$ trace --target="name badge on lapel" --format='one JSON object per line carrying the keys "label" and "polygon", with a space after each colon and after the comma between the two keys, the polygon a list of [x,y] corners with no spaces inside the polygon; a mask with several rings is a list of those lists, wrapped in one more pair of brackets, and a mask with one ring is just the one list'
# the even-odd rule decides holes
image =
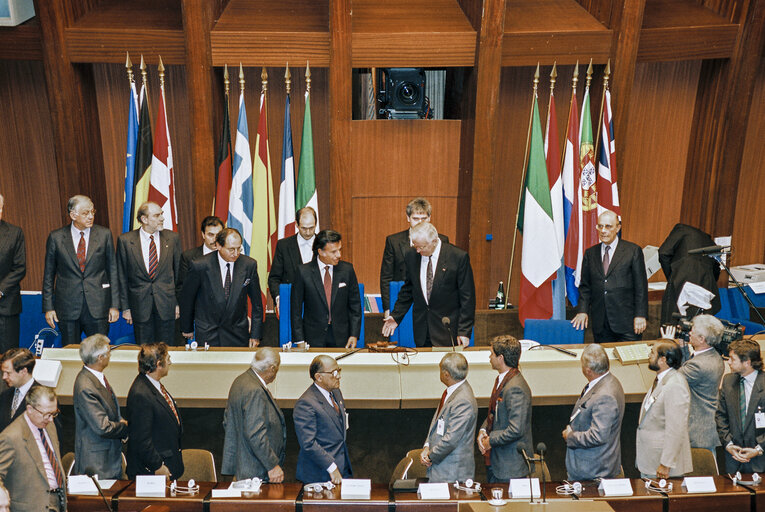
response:
{"label": "name badge on lapel", "polygon": [[346,410],[345,415],[345,430],[348,430],[349,428],[349,414]]}
{"label": "name badge on lapel", "polygon": [[445,429],[445,422],[443,418],[439,418],[437,421],[437,425],[436,434],[442,436],[444,435]]}
{"label": "name badge on lapel", "polygon": [[570,417],[570,422],[573,422],[575,418],[579,415],[582,409],[580,408],[578,408],[574,414]]}
{"label": "name badge on lapel", "polygon": [[760,406],[758,406],[758,409],[754,416],[755,416],[755,425],[757,429],[764,428],[765,428],[765,413],[763,413]]}
{"label": "name badge on lapel", "polygon": [[656,398],[652,396],[650,396],[648,401],[647,401],[645,406],[644,409],[646,412],[651,407],[656,400]]}

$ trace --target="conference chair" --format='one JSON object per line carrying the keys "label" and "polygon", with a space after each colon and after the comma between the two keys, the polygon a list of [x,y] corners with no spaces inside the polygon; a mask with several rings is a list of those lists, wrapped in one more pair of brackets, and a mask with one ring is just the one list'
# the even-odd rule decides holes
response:
{"label": "conference chair", "polygon": [[719,472],[715,458],[710,450],[702,448],[691,448],[693,471],[685,476],[697,477],[695,476],[710,476],[719,475]]}
{"label": "conference chair", "polygon": [[75,456],[74,452],[68,452],[61,457],[61,463],[68,477],[70,475],[75,461]]}
{"label": "conference chair", "polygon": [[182,449],[182,457],[184,465],[184,472],[178,480],[185,481],[192,479],[198,482],[217,482],[217,477],[214,459],[212,454],[209,450],[195,449]]}
{"label": "conference chair", "polygon": [[[291,315],[291,294],[292,284],[281,284],[279,288],[280,301],[279,330],[279,344],[281,347],[292,340]],[[357,347],[363,347],[365,343],[365,333],[364,296],[364,284],[359,283],[359,290],[361,301],[361,329],[359,338],[357,342]]]}
{"label": "conference chair", "polygon": [[584,341],[584,330],[579,330],[574,328],[570,321],[566,320],[542,319],[529,319],[525,320],[524,339],[535,341],[543,345],[550,344],[582,344]]}
{"label": "conference chair", "polygon": [[[410,479],[423,478],[427,478],[427,467],[420,462],[420,457],[422,449],[412,449],[398,463],[394,469],[390,481],[391,487],[395,481],[404,478],[404,472],[409,465],[406,477]],[[411,466],[409,466],[410,460],[412,461]]]}
{"label": "conference chair", "polygon": [[750,320],[750,306],[737,288],[718,288],[721,302],[721,309],[715,316],[720,319],[735,323],[742,324],[745,328],[745,335],[751,335],[757,333],[765,329],[763,325]]}
{"label": "conference chair", "polygon": [[[540,463],[538,462],[533,462],[531,478],[537,478],[541,481],[543,480],[549,482],[551,478],[548,466],[546,461]],[[536,453],[534,457],[539,457]]]}

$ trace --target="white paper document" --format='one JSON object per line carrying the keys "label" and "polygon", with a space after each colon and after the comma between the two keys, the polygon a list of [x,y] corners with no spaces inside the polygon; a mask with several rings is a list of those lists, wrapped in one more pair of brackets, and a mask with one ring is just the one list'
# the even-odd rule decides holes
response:
{"label": "white paper document", "polygon": [[531,498],[532,492],[533,489],[533,497],[537,498],[541,497],[540,483],[538,478],[534,478],[530,479],[526,478],[520,479],[510,479],[509,493],[513,499],[523,498],[527,499]]}
{"label": "white paper document", "polygon": [[419,483],[418,494],[419,498],[424,500],[431,499],[439,499],[446,500],[450,499],[449,483]]}

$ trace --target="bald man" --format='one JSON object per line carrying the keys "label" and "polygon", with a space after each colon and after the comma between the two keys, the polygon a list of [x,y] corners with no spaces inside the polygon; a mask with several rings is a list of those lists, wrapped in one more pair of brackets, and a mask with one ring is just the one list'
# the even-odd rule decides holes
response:
{"label": "bald man", "polygon": [[635,244],[622,239],[618,235],[622,225],[613,211],[605,211],[598,218],[597,229],[600,243],[586,249],[582,263],[578,313],[571,322],[576,329],[583,329],[590,325],[596,342],[631,341],[640,340],[645,329],[648,309],[648,297],[647,278],[642,250]]}

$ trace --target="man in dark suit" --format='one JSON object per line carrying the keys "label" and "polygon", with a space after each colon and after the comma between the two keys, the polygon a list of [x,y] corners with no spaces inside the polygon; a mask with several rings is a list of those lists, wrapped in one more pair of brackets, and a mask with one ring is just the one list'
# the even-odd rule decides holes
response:
{"label": "man in dark suit", "polygon": [[337,485],[345,478],[353,477],[346,440],[346,431],[348,427],[348,419],[340,386],[341,371],[335,359],[326,355],[319,355],[314,358],[309,368],[309,375],[314,382],[295,403],[293,417],[297,438],[300,448],[297,464],[296,479],[304,483],[324,482],[329,480]]}
{"label": "man in dark suit", "polygon": [[183,251],[181,255],[177,281],[178,293],[181,291],[184,279],[190,266],[191,262],[208,254],[217,251],[218,247],[216,239],[219,232],[225,228],[222,220],[216,216],[207,216],[202,220],[201,225],[202,238],[203,242],[202,245]]}
{"label": "man in dark suit", "polygon": [[20,322],[19,318],[22,308],[20,289],[20,283],[26,273],[25,240],[21,229],[2,220],[4,204],[4,198],[0,194],[0,354],[19,345]]}
{"label": "man in dark suit", "polygon": [[577,314],[571,322],[576,329],[584,329],[591,323],[595,342],[633,341],[640,340],[645,329],[648,309],[648,293],[646,273],[643,254],[639,246],[617,237],[622,225],[614,212],[605,211],[598,218],[597,230],[601,243],[586,249],[583,259],[581,271],[580,296]]}
{"label": "man in dark suit", "polygon": [[317,218],[315,210],[310,207],[304,207],[296,213],[297,234],[282,239],[277,242],[273,261],[268,278],[268,285],[278,316],[280,303],[279,290],[280,285],[294,283],[297,277],[298,267],[309,262],[313,259],[313,247]]}
{"label": "man in dark suit", "polygon": [[110,361],[110,350],[109,339],[105,336],[98,334],[85,339],[80,343],[79,353],[84,365],[75,380],[73,394],[76,430],[75,437],[75,462],[72,474],[96,474],[102,479],[122,479],[122,440],[128,437],[128,425],[126,420],[122,418],[117,398],[103,373]]}
{"label": "man in dark suit", "polygon": [[421,452],[420,462],[428,468],[427,473],[430,483],[464,481],[474,478],[475,468],[473,438],[477,421],[477,405],[472,388],[466,380],[468,369],[468,363],[464,355],[453,352],[445,355],[439,364],[441,381],[446,387],[438,407],[430,423],[427,439]]}
{"label": "man in dark suit", "polygon": [[[180,299],[180,323],[183,336],[189,339],[193,337],[196,330],[196,339],[201,345],[206,343],[212,346],[228,346],[255,347],[260,343],[263,321],[262,299],[256,261],[248,256],[241,254],[242,238],[238,231],[232,228],[226,228],[217,235],[219,250],[191,262],[190,270],[185,279]],[[249,327],[247,302],[248,296],[252,305],[252,317]]]}
{"label": "man in dark suit", "polygon": [[0,360],[0,368],[2,372],[2,379],[8,387],[0,395],[0,432],[25,412],[24,400],[31,388],[37,384],[33,377],[33,372],[35,364],[35,357],[27,348],[11,348],[3,354]]}
{"label": "man in dark suit", "polygon": [[581,357],[582,372],[588,381],[573,409],[569,423],[562,433],[566,446],[566,466],[569,480],[594,480],[602,478],[615,478],[622,472],[620,438],[625,406],[625,401],[623,389],[618,379],[610,373],[610,365],[608,356],[600,344],[590,344],[585,347]]}
{"label": "man in dark suit", "polygon": [[127,406],[129,421],[129,436],[127,454],[127,476],[133,481],[137,475],[165,475],[171,479],[177,479],[184,473],[184,467],[181,450],[182,423],[177,405],[160,381],[168,374],[171,363],[170,355],[166,344],[161,342],[141,346],[138,358],[139,374],[132,383],[127,399]]}
{"label": "man in dark suit", "polygon": [[685,224],[677,223],[659,249],[659,260],[667,281],[667,285],[662,300],[661,320],[662,324],[672,323],[672,313],[678,312],[677,299],[685,283],[689,282],[699,285],[714,294],[712,301],[712,308],[706,312],[713,315],[721,309],[717,280],[720,273],[719,265],[713,258],[703,255],[689,255],[688,251],[695,249],[716,245],[711,236],[697,228]]}
{"label": "man in dark suit", "polygon": [[[384,317],[387,318],[391,310],[390,299],[390,281],[404,281],[406,277],[405,254],[412,249],[411,234],[411,229],[421,222],[430,222],[432,210],[430,203],[424,198],[418,197],[408,203],[406,209],[406,217],[410,227],[403,231],[389,235],[386,238],[380,273],[380,286]],[[440,241],[448,243],[449,239],[446,235],[439,234]]]}
{"label": "man in dark suit", "polygon": [[221,474],[234,476],[238,480],[256,477],[271,483],[280,483],[284,481],[284,465],[286,441],[286,429],[284,415],[266,386],[274,381],[279,370],[280,358],[278,350],[270,347],[258,348],[254,356],[249,369],[235,379],[230,389],[224,416],[224,425],[225,433]]}
{"label": "man in dark suit", "polygon": [[488,416],[482,425],[477,438],[477,443],[487,467],[488,482],[505,482],[512,478],[521,478],[528,476],[528,467],[524,458],[517,450],[521,447],[528,455],[533,453],[531,421],[532,413],[531,390],[518,368],[521,351],[521,345],[513,336],[506,335],[496,337],[492,340],[489,360],[492,368],[498,372],[490,398]]}
{"label": "man in dark suit", "polygon": [[739,340],[731,343],[728,363],[732,372],[723,378],[715,419],[720,440],[726,451],[725,456],[726,472],[759,473],[765,471],[765,457],[762,452],[765,447],[765,383],[765,375],[762,371],[763,364],[759,344],[752,340]]}
{"label": "man in dark suit", "polygon": [[298,274],[293,287],[291,299],[291,317],[293,340],[297,342],[304,341],[315,347],[339,347],[354,348],[360,334],[362,310],[357,278],[353,267],[350,263],[340,260],[342,245],[340,233],[330,230],[323,230],[316,235],[314,243],[315,259],[298,267]]}
{"label": "man in dark suit", "polygon": [[0,486],[4,486],[9,492],[14,512],[66,511],[66,473],[61,462],[58,434],[52,423],[59,413],[55,391],[51,388],[43,386],[35,386],[26,397],[24,414],[19,417],[0,434]]}
{"label": "man in dark suit", "polygon": [[413,303],[414,338],[417,346],[451,346],[454,341],[459,345],[468,346],[475,318],[475,290],[472,269],[467,252],[439,239],[436,228],[428,222],[423,222],[411,229],[411,238],[415,251],[410,251],[405,255],[406,271],[406,280],[393,310],[383,324],[383,335],[390,337]]}
{"label": "man in dark suit", "polygon": [[42,294],[43,311],[48,325],[53,329],[58,321],[63,345],[79,343],[83,332],[88,336],[95,334],[108,335],[109,323],[117,321],[119,314],[119,296],[117,266],[112,235],[109,229],[94,224],[95,209],[91,200],[87,196],[75,195],[68,201],[68,211],[73,223],[51,232],[47,239]]}
{"label": "man in dark suit", "polygon": [[136,344],[142,344],[157,341],[173,342],[174,337],[175,320],[179,315],[179,308],[176,296],[176,278],[178,274],[181,254],[179,237],[177,233],[162,229],[164,222],[163,210],[155,203],[148,201],[139,207],[136,215],[141,228],[120,235],[117,244],[117,258],[121,307],[126,322],[134,326]]}

